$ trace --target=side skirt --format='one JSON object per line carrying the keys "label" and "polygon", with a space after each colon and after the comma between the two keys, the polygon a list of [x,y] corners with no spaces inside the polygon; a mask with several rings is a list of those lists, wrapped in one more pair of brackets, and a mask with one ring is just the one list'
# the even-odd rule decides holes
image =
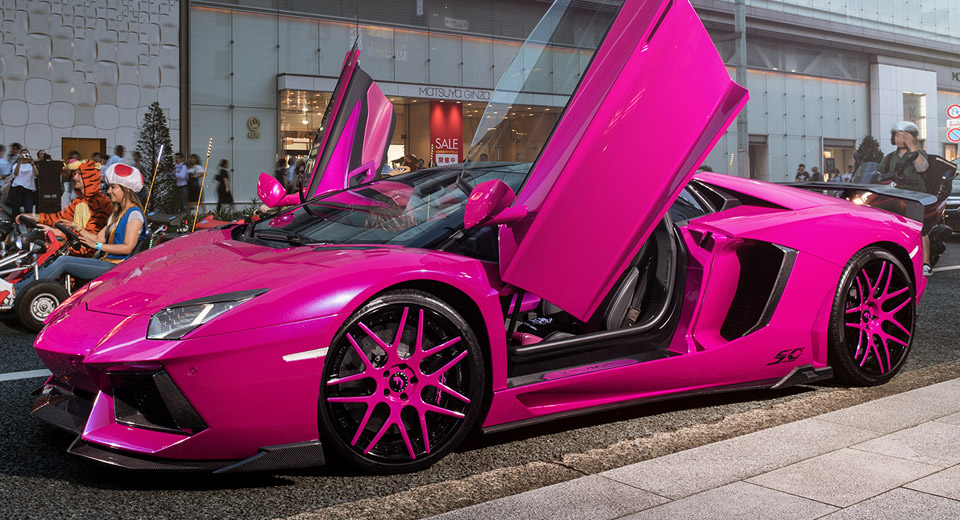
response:
{"label": "side skirt", "polygon": [[495,425],[481,429],[484,434],[496,433],[513,429],[605,411],[618,409],[650,403],[660,402],[685,397],[718,394],[736,391],[774,388],[782,379],[766,379],[763,380],[681,392],[673,394],[628,400],[621,402],[575,410],[566,412],[531,418],[514,422]]}

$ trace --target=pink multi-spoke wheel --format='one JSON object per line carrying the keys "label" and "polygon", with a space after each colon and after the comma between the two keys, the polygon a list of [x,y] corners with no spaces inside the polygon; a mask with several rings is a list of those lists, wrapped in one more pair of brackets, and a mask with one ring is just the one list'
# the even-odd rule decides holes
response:
{"label": "pink multi-spoke wheel", "polygon": [[839,377],[851,383],[867,386],[880,384],[890,379],[902,366],[910,349],[916,318],[916,299],[914,282],[910,274],[893,254],[879,247],[869,247],[858,252],[847,264],[841,276],[831,314],[830,345],[830,362]]}
{"label": "pink multi-spoke wheel", "polygon": [[464,319],[447,304],[424,292],[403,289],[377,297],[353,315],[326,356],[321,385],[320,426],[326,442],[342,457],[368,471],[388,473],[419,470],[433,463],[458,445],[476,421],[483,400],[485,381],[483,357],[475,336]]}

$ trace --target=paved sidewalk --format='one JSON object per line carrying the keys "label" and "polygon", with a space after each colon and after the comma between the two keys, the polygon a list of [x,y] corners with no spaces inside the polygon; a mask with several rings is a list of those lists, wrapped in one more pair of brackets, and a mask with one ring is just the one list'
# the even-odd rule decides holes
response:
{"label": "paved sidewalk", "polygon": [[548,519],[777,519],[937,519],[960,518],[960,378],[803,420],[478,505],[432,517],[439,520],[492,518],[525,520]]}

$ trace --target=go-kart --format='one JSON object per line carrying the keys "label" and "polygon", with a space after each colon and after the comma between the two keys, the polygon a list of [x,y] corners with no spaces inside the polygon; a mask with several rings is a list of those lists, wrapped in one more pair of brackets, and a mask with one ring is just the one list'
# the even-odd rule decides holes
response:
{"label": "go-kart", "polygon": [[[3,300],[0,310],[13,310],[22,326],[35,333],[42,329],[44,321],[58,305],[68,298],[74,291],[91,280],[80,280],[68,274],[57,280],[39,278],[39,270],[51,264],[56,258],[79,250],[81,246],[80,236],[64,223],[57,222],[53,226],[65,236],[65,242],[61,242],[52,231],[43,231],[35,220],[22,216],[18,219],[29,232],[20,235],[16,242],[18,246],[14,251],[0,259],[0,276],[5,275],[5,280],[12,285],[18,283],[33,271],[35,280],[27,284],[16,294],[6,291],[0,291],[0,296]],[[148,233],[138,243],[134,250],[134,254],[150,247],[167,229],[166,218],[159,222],[152,221],[148,218]],[[0,224],[0,237],[14,234],[16,226]]]}
{"label": "go-kart", "polygon": [[[15,224],[9,221],[0,224],[0,235],[3,241],[3,256],[0,260],[0,274],[8,284],[12,285],[20,282],[32,272],[36,275],[41,267],[46,266],[57,257],[69,253],[70,248],[58,241],[52,231],[43,231],[35,221],[21,216],[20,222],[28,230],[21,234]],[[36,332],[42,328],[43,320],[70,294],[72,283],[69,277],[62,283],[45,280],[36,280],[28,284],[15,296],[10,289],[0,290],[0,310],[13,310],[22,325],[29,330]],[[61,225],[56,227],[62,232],[70,229]]]}

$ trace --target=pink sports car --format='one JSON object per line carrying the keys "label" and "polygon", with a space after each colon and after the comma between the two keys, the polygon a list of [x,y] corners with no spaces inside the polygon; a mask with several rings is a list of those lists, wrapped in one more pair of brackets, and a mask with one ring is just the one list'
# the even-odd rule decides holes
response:
{"label": "pink sports car", "polygon": [[[888,188],[845,185],[825,194],[722,175],[693,173],[746,101],[747,91],[733,82],[688,0],[554,3],[533,31],[491,97],[465,163],[382,178],[394,111],[351,52],[311,152],[308,183],[292,199],[262,177],[261,194],[272,206],[296,203],[269,219],[190,234],[139,254],[73,294],[49,317],[35,348],[52,373],[34,406],[33,415],[78,434],[69,452],[98,461],[135,469],[236,472],[339,462],[374,473],[423,469],[456,448],[474,427],[490,432],[636,403],[734,389],[789,386],[837,376],[859,386],[884,383],[900,369],[910,349],[923,278],[918,201]],[[893,211],[864,205],[885,197]]]}

